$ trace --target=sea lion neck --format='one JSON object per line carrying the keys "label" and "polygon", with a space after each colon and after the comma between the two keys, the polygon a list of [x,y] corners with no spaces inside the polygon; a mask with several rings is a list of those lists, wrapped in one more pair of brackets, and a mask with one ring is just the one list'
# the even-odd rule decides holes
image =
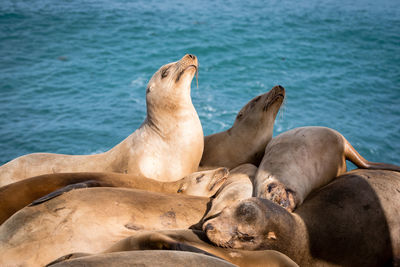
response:
{"label": "sea lion neck", "polygon": [[190,87],[183,90],[188,91],[177,95],[170,96],[169,95],[167,99],[163,99],[161,103],[156,104],[147,102],[147,116],[145,121],[149,127],[159,133],[163,132],[164,134],[169,132],[184,124],[188,121],[194,119],[199,120],[197,113],[192,103],[190,95]]}
{"label": "sea lion neck", "polygon": [[264,229],[265,233],[263,234],[266,240],[264,242],[262,249],[271,249],[279,251],[287,255],[298,263],[298,257],[308,257],[307,253],[309,244],[307,230],[304,221],[298,214],[289,212],[278,205],[268,200],[262,199],[256,199],[262,209],[269,212],[265,212],[265,221],[267,225]]}

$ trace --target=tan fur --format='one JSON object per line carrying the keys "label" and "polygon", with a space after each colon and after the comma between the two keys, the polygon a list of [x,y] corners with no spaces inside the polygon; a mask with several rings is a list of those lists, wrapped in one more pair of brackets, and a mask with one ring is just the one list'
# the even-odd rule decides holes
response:
{"label": "tan fur", "polygon": [[[287,267],[299,266],[285,255],[279,252],[270,250],[254,251],[249,251],[219,248],[207,243],[207,239],[204,233],[200,231],[184,230],[164,230],[162,231],[145,231],[124,239],[120,241],[99,255],[106,255],[110,253],[125,251],[156,250],[160,249],[190,251],[200,253],[208,253],[241,267]],[[64,258],[73,259],[89,255],[82,255],[82,253],[74,253],[63,257],[58,260],[63,262]]]}
{"label": "tan fur", "polygon": [[163,194],[132,189],[112,188],[90,188],[70,191],[62,195],[36,206],[26,207],[16,213],[0,226],[0,266],[8,265],[41,266],[50,262],[65,254],[80,251],[84,253],[98,253],[106,249],[119,240],[140,231],[145,230],[188,228],[200,221],[206,213],[209,198],[171,194]]}
{"label": "tan fur", "polygon": [[210,241],[219,246],[247,250],[257,250],[274,249],[287,255],[301,266],[387,266],[400,264],[400,172],[377,170],[355,170],[339,177],[331,183],[312,194],[293,214],[269,200],[259,198],[253,198],[242,201],[226,209],[218,216],[206,222],[203,227]]}
{"label": "tan fur", "polygon": [[67,185],[89,181],[94,181],[99,182],[99,186],[134,188],[155,192],[168,193],[174,193],[198,196],[210,197],[214,195],[227,179],[229,171],[225,168],[219,168],[214,170],[196,172],[174,182],[162,182],[134,175],[114,173],[68,173],[48,174],[30,178],[14,183],[5,186],[0,188],[0,224],[20,209],[31,203],[31,202]]}
{"label": "tan fur", "polygon": [[215,257],[196,253],[179,251],[165,251],[157,250],[155,251],[140,251],[118,252],[83,257],[61,262],[50,266],[61,267],[73,266],[98,267],[104,266],[105,267],[137,266],[156,267],[162,266],[171,267],[194,267],[192,266],[207,267],[211,266],[220,267],[232,267],[236,266],[225,261]]}
{"label": "tan fur", "polygon": [[220,166],[233,168],[246,163],[250,163],[258,166],[262,158],[265,147],[272,138],[273,127],[276,116],[283,101],[285,94],[284,88],[280,86],[275,86],[267,93],[256,97],[246,104],[239,112],[232,127],[225,131],[207,136],[204,138],[204,150],[200,165],[201,167],[214,166]]}
{"label": "tan fur", "polygon": [[226,181],[218,191],[215,197],[212,201],[212,205],[210,210],[207,214],[204,220],[215,215],[222,211],[225,207],[229,206],[235,202],[252,197],[253,191],[253,186],[252,181],[254,180],[257,169],[257,167],[251,164],[243,164],[231,170],[229,175]]}
{"label": "tan fur", "polygon": [[197,58],[191,55],[185,55],[180,61],[168,64],[160,68],[149,81],[146,94],[147,116],[142,125],[138,129],[119,144],[107,152],[95,155],[67,155],[40,153],[26,155],[13,160],[0,167],[0,186],[1,186],[27,178],[44,174],[63,172],[115,172],[135,174],[161,181],[171,181],[179,179],[197,170],[203,152],[204,140],[202,128],[200,121],[190,97],[190,85],[194,75],[197,71],[198,65]]}
{"label": "tan fur", "polygon": [[[272,139],[265,149],[265,154],[257,173],[255,181],[255,192],[256,196],[272,200],[290,211],[298,207],[312,191],[327,184],[336,177],[346,172],[346,159],[353,161],[357,166],[365,168],[373,168],[394,169],[399,167],[392,165],[380,163],[371,163],[362,158],[339,132],[325,127],[301,127],[283,133]],[[358,161],[354,160],[356,154]],[[374,164],[380,167],[371,166]]]}

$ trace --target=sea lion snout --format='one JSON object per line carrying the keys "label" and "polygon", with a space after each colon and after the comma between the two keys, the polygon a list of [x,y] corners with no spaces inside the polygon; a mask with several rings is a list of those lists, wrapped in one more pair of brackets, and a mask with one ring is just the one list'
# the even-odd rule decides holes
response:
{"label": "sea lion snout", "polygon": [[196,68],[197,70],[198,66],[198,60],[196,56],[192,54],[186,54],[186,55],[182,57],[183,58],[179,61],[180,65],[180,68],[183,69],[188,68],[186,67],[192,66]]}

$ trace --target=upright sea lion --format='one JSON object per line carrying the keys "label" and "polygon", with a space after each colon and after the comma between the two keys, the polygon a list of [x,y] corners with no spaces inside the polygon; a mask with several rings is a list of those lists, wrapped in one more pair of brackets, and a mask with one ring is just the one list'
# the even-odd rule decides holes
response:
{"label": "upright sea lion", "polygon": [[42,266],[66,254],[79,251],[86,253],[98,253],[106,249],[119,240],[142,230],[183,229],[188,228],[202,220],[207,211],[209,203],[209,198],[174,194],[165,194],[132,189],[102,187],[73,190],[38,205],[25,207],[13,215],[0,226],[0,266],[8,265]]}
{"label": "upright sea lion", "polygon": [[92,186],[99,186],[120,187],[141,189],[154,192],[169,193],[174,193],[198,196],[209,197],[213,196],[227,179],[229,172],[226,168],[220,168],[213,170],[196,172],[174,182],[162,182],[129,174],[109,173],[67,173],[47,174],[22,180],[18,182],[10,184],[0,188],[0,224],[10,217],[11,215],[32,202],[41,198],[40,201],[35,201],[35,203],[54,197],[71,189],[70,187],[75,188],[77,184],[82,187],[83,185]]}
{"label": "upright sea lion", "polygon": [[225,131],[204,137],[204,150],[200,165],[201,167],[218,166],[233,168],[245,163],[250,163],[258,166],[264,154],[265,147],[272,138],[274,121],[285,96],[285,89],[279,85],[274,87],[267,93],[257,96],[245,105],[239,112],[232,127]]}
{"label": "upright sea lion", "polygon": [[201,123],[190,98],[190,87],[192,79],[198,69],[198,61],[194,55],[186,55],[180,60],[161,67],[153,76],[149,82],[146,91],[147,117],[141,126],[133,133],[120,143],[110,150],[104,153],[93,155],[66,155],[42,153],[25,155],[15,159],[0,167],[0,186],[1,186],[27,178],[44,174],[63,172],[116,172],[134,174],[162,181],[171,181],[179,179],[197,170],[203,152],[204,138]]}
{"label": "upright sea lion", "polygon": [[369,162],[363,158],[339,132],[325,127],[300,127],[283,133],[272,139],[265,149],[265,155],[258,169],[255,181],[255,192],[256,196],[272,200],[290,211],[294,210],[297,206],[301,204],[310,192],[322,186],[327,184],[336,177],[346,172],[346,159],[351,161],[359,168],[393,170],[400,171],[400,167],[390,164]]}
{"label": "upright sea lion", "polygon": [[[147,231],[141,232],[120,241],[103,252],[96,255],[106,255],[112,253],[125,251],[156,250],[167,250],[188,251],[216,256],[241,267],[254,267],[299,266],[285,255],[279,252],[271,250],[251,251],[228,249],[216,247],[210,244],[203,231],[183,230],[163,230],[161,231]],[[88,256],[91,254],[79,253],[73,253],[64,256],[56,260],[54,263]],[[50,264],[48,266],[54,266]]]}
{"label": "upright sea lion", "polygon": [[53,265],[49,265],[47,266],[62,267],[72,266],[99,267],[126,267],[130,266],[157,267],[161,266],[170,267],[190,267],[194,266],[199,267],[233,267],[237,266],[218,258],[202,254],[182,251],[147,250],[145,251],[139,251],[117,252],[83,257],[61,262]]}
{"label": "upright sea lion", "polygon": [[258,198],[253,198],[243,201],[223,210],[220,215],[206,222],[203,226],[209,239],[218,246],[238,249],[253,250],[260,250],[271,249],[279,251],[287,255],[301,266],[386,266],[400,264],[400,172],[376,170],[355,170],[341,176],[326,186],[315,192],[301,205],[292,213],[269,200]]}
{"label": "upright sea lion", "polygon": [[227,179],[217,192],[215,197],[212,201],[211,207],[204,219],[209,218],[217,214],[222,211],[225,207],[229,206],[235,202],[252,197],[253,193],[253,186],[252,182],[254,179],[257,171],[257,167],[251,164],[243,164],[231,170],[229,175]]}

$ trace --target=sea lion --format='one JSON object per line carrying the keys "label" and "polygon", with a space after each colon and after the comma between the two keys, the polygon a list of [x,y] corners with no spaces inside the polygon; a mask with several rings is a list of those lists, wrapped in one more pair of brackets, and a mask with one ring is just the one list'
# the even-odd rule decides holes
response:
{"label": "sea lion", "polygon": [[253,193],[253,186],[252,182],[254,179],[257,171],[257,167],[251,164],[243,164],[231,170],[229,175],[227,179],[217,192],[215,197],[212,201],[211,207],[209,211],[205,217],[205,220],[215,215],[220,212],[226,207],[237,201],[245,199],[252,197]]}
{"label": "sea lion", "polygon": [[257,96],[245,105],[239,112],[232,127],[228,130],[210,135],[204,138],[204,152],[200,163],[200,167],[204,167],[213,166],[233,168],[245,163],[250,163],[258,166],[263,156],[265,147],[272,138],[274,121],[285,96],[285,89],[279,85],[274,87],[267,93]]}
{"label": "sea lion", "polygon": [[346,159],[352,161],[358,168],[395,170],[400,172],[400,167],[390,164],[369,162],[362,157],[340,133],[332,129],[324,127],[300,127],[283,133],[272,139],[265,149],[265,154],[257,172],[254,185],[255,189],[255,196],[272,200],[290,211],[292,211],[301,204],[310,192],[322,186],[327,184],[336,177],[346,172]]}
{"label": "sea lion", "polygon": [[161,266],[174,267],[193,267],[191,266],[207,267],[211,266],[216,267],[232,267],[237,266],[218,258],[202,254],[183,251],[147,250],[145,251],[133,251],[109,253],[83,257],[65,261],[52,265],[48,265],[46,266],[63,267],[71,266],[100,267],[102,266],[107,267],[136,266],[157,267]]}
{"label": "sea lion", "polygon": [[203,152],[204,138],[201,123],[190,98],[190,87],[192,79],[198,69],[198,59],[193,55],[185,55],[181,60],[162,66],[149,81],[146,91],[147,117],[141,126],[133,133],[115,147],[104,153],[92,155],[66,155],[42,153],[30,154],[17,158],[0,167],[0,186],[1,186],[27,178],[44,174],[63,172],[114,172],[134,174],[165,182],[179,179],[197,170]]}
{"label": "sea lion", "polygon": [[[280,252],[271,250],[251,251],[228,249],[216,247],[210,244],[203,231],[189,230],[163,230],[161,231],[147,231],[141,232],[120,241],[103,252],[96,255],[106,255],[110,253],[122,252],[123,251],[164,250],[187,251],[215,256],[241,267],[269,267],[282,266],[293,267],[298,265],[288,257]],[[91,254],[79,253],[73,253],[56,260],[55,263],[62,262],[68,260],[89,256]],[[47,266],[53,266],[51,263]]]}
{"label": "sea lion", "polygon": [[183,195],[157,193],[134,189],[99,187],[73,190],[38,205],[25,207],[13,215],[0,226],[0,266],[8,265],[42,266],[66,254],[79,251],[86,253],[98,253],[106,249],[119,240],[142,230],[154,230],[188,228],[202,220],[207,211],[209,203],[209,198]]}
{"label": "sea lion", "polygon": [[260,198],[252,198],[239,202],[232,206],[223,210],[220,215],[206,222],[203,226],[209,239],[218,246],[238,249],[255,250],[274,249],[287,255],[301,266],[386,266],[400,264],[400,173],[392,171],[374,170],[354,170],[339,177],[329,184],[315,192],[301,205],[292,213],[269,200]]}
{"label": "sea lion", "polygon": [[214,195],[227,179],[229,172],[226,168],[219,168],[214,170],[196,172],[174,182],[162,182],[129,174],[109,173],[67,173],[47,174],[22,180],[18,182],[10,184],[0,188],[0,224],[2,223],[13,214],[33,201],[37,204],[50,198],[65,192],[78,186],[87,185],[85,187],[96,186],[120,187],[141,189],[154,192],[183,194],[197,196],[210,197]]}

